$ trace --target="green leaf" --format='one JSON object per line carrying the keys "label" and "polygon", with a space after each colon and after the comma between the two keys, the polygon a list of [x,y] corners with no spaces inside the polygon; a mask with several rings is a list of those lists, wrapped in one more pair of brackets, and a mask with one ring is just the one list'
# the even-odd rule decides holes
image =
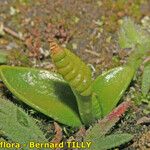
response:
{"label": "green leaf", "polygon": [[124,93],[129,85],[133,77],[134,73],[134,69],[131,68],[127,66],[122,66],[124,67],[118,67],[110,70],[101,75],[94,81],[93,86],[93,91],[97,96],[98,99],[101,106],[102,112],[102,116],[106,116],[117,104]]}
{"label": "green leaf", "polygon": [[102,114],[102,109],[96,94],[94,93],[93,92],[91,97],[92,99],[92,107],[93,117],[96,119],[100,119],[102,116],[101,112]]}
{"label": "green leaf", "polygon": [[123,21],[123,23],[120,30],[119,35],[119,43],[121,48],[133,48],[137,45],[139,45],[144,48],[143,49],[142,51],[148,50],[149,49],[146,49],[150,47],[150,36],[139,26],[134,23],[134,21],[133,21],[129,18],[125,18]]}
{"label": "green leaf", "polygon": [[91,141],[96,138],[98,137],[101,138],[99,137],[104,137],[116,123],[120,120],[121,116],[126,112],[124,111],[128,111],[126,110],[131,106],[131,102],[127,101],[122,103],[116,108],[108,115],[101,120],[94,124],[94,125],[91,129],[87,130],[87,133],[84,139],[86,140],[84,141]]}
{"label": "green leaf", "polygon": [[[0,113],[0,130],[3,136],[6,137],[7,137],[8,140],[22,144],[27,144],[32,141],[39,142],[43,141],[44,142],[48,142],[48,141],[45,137],[44,133],[40,130],[40,128],[36,123],[35,119],[34,119],[26,113],[20,108],[15,105],[10,101],[5,99],[0,98],[0,108],[1,112],[6,112],[4,113]],[[25,126],[24,124],[21,123],[25,122],[29,125]],[[18,118],[18,112],[19,114],[19,121]],[[21,122],[20,124],[20,119],[22,120]],[[23,119],[21,119],[22,117],[23,115]]]}
{"label": "green leaf", "polygon": [[19,109],[18,108],[16,114],[18,123],[20,123],[20,125],[27,127],[29,127],[29,123],[25,114]]}
{"label": "green leaf", "polygon": [[142,78],[142,93],[145,97],[147,95],[150,89],[150,63],[148,63],[144,68],[144,70]]}
{"label": "green leaf", "polygon": [[68,85],[62,78],[62,77],[54,73],[48,71],[36,69],[27,68],[23,67],[19,67],[1,66],[0,69],[0,75],[2,80],[9,90],[19,99],[28,105],[37,110],[48,116],[53,118],[57,121],[64,124],[75,127],[81,125],[81,123],[78,112],[76,101],[73,93]]}
{"label": "green leaf", "polygon": [[100,138],[98,137],[95,139],[93,139],[92,144],[89,150],[105,150],[120,146],[121,145],[130,141],[131,139],[132,141],[133,135],[127,133],[123,133],[121,134],[115,134],[109,135],[105,137]]}

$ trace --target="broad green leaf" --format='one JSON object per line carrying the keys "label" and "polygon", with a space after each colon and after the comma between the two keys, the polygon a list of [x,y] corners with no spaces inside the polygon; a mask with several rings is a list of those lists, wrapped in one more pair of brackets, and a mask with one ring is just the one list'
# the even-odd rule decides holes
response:
{"label": "broad green leaf", "polygon": [[149,63],[145,66],[142,79],[142,92],[145,97],[148,93],[150,89],[150,63]]}
{"label": "broad green leaf", "polygon": [[113,148],[119,146],[128,142],[131,140],[132,140],[133,136],[133,135],[127,133],[123,133],[121,134],[115,134],[109,135],[105,137],[99,137],[101,138],[97,137],[97,138],[92,140],[92,142],[91,146],[89,150],[105,150]]}
{"label": "broad green leaf", "polygon": [[97,96],[98,99],[101,106],[102,112],[102,116],[106,116],[117,104],[122,96],[126,90],[132,79],[134,74],[134,69],[131,68],[127,66],[122,66],[124,67],[118,67],[110,70],[101,75],[94,81],[93,86],[93,91]]}
{"label": "broad green leaf", "polygon": [[19,99],[28,105],[37,110],[61,123],[71,126],[75,127],[81,125],[81,123],[78,112],[76,101],[73,93],[71,89],[68,85],[62,78],[62,77],[54,73],[47,71],[38,69],[34,69],[22,67],[21,67],[0,66],[0,75],[2,80],[9,90]]}

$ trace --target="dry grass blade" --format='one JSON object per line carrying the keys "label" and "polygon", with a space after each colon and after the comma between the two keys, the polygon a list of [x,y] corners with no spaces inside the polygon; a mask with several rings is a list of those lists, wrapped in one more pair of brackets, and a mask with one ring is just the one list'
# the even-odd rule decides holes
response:
{"label": "dry grass blade", "polygon": [[56,133],[54,137],[51,141],[53,143],[60,143],[62,139],[63,133],[62,132],[62,128],[55,122],[54,121],[55,133]]}

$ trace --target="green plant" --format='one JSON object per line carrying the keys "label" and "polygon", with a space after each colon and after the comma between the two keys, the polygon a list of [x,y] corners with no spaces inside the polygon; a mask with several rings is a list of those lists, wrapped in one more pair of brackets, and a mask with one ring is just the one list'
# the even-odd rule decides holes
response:
{"label": "green plant", "polygon": [[51,56],[58,70],[58,71],[69,84],[71,87],[76,97],[80,114],[81,120],[82,118],[83,123],[88,124],[90,121],[91,123],[93,118],[92,109],[91,95],[92,93],[92,73],[90,69],[90,68],[75,55],[69,51],[70,50],[60,48],[55,42],[51,41],[50,42],[51,52]]}
{"label": "green plant", "polygon": [[85,63],[81,61],[78,57],[68,50],[60,47],[54,42],[50,40],[51,50],[51,56],[56,67],[61,75],[51,72],[43,70],[20,67],[2,66],[0,68],[0,75],[3,82],[14,95],[27,104],[32,107],[48,116],[52,117],[59,122],[70,126],[77,127],[81,126],[83,124],[88,125],[96,119],[106,116],[117,104],[129,85],[137,69],[142,61],[142,57],[145,56],[146,52],[150,47],[150,39],[139,26],[135,25],[130,19],[125,19],[122,25],[119,35],[119,43],[122,48],[130,48],[134,49],[126,64],[122,66],[112,69],[106,72],[95,79],[96,80],[92,79],[91,70],[87,67]]}

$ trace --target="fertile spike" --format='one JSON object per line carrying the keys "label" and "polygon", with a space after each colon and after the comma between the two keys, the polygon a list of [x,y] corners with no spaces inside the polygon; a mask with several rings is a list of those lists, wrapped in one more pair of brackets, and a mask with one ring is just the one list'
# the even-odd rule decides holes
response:
{"label": "fertile spike", "polygon": [[51,39],[49,39],[50,47],[52,54],[54,54],[60,52],[62,50],[58,45],[58,44]]}
{"label": "fertile spike", "polygon": [[66,49],[64,49],[58,46],[59,45],[52,40],[49,40],[50,43],[51,55],[53,61],[56,66],[58,71],[63,77],[75,90],[79,92],[79,94],[83,96],[87,96],[91,95],[91,89],[92,75],[91,71],[85,63],[81,61],[79,57],[78,57],[74,54],[68,50]]}

